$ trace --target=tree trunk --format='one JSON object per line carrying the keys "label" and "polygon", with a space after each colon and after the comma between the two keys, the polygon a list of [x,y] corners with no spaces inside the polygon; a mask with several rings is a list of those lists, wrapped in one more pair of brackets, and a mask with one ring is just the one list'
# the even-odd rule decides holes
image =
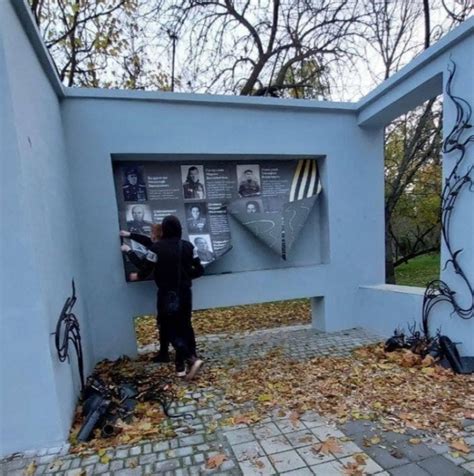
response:
{"label": "tree trunk", "polygon": [[389,228],[389,218],[386,214],[385,225],[385,280],[387,284],[396,284],[395,271],[394,262],[391,243]]}

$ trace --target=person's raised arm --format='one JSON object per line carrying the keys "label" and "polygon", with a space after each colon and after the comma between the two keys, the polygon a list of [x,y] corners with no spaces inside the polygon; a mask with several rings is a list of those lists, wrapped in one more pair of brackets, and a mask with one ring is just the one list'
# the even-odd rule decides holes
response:
{"label": "person's raised arm", "polygon": [[149,237],[145,235],[134,233],[129,232],[125,230],[121,230],[119,234],[120,234],[120,236],[124,238],[128,238],[146,247],[146,248],[150,248],[153,243],[153,242],[150,237]]}
{"label": "person's raised arm", "polygon": [[125,244],[121,246],[121,250],[126,254],[130,261],[136,268],[141,269],[143,268],[145,262],[145,258],[141,258],[130,248],[131,247]]}

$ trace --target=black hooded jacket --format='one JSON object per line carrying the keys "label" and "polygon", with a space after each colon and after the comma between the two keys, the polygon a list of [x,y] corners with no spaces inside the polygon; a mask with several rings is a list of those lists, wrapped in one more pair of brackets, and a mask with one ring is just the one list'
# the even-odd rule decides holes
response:
{"label": "black hooded jacket", "polygon": [[[180,280],[179,288],[182,289],[190,288],[192,279],[202,276],[204,269],[193,245],[189,242],[185,240],[181,240],[182,230],[181,224],[177,218],[173,216],[166,216],[162,223],[162,235],[161,239],[151,245],[147,254],[145,262],[138,274],[140,279],[144,279],[149,276],[152,271],[156,285],[162,290],[173,289],[178,289],[178,280]],[[179,243],[181,243],[181,260],[179,257]],[[179,277],[178,266],[180,262],[181,276]]]}

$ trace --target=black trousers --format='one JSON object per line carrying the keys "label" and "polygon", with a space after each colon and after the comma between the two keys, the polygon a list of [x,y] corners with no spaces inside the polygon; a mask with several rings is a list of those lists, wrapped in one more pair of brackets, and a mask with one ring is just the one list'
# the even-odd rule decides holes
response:
{"label": "black trousers", "polygon": [[160,325],[160,336],[162,332],[165,337],[173,346],[176,352],[176,368],[178,372],[184,370],[185,362],[192,362],[196,357],[196,345],[195,336],[191,321],[192,311],[192,293],[190,288],[182,289],[179,294],[180,302],[180,312],[174,315],[168,315],[166,308],[166,299],[168,290],[160,288],[158,291],[158,318]]}
{"label": "black trousers", "polygon": [[[164,357],[168,357],[169,353],[169,348],[170,342],[168,337],[165,331],[165,327],[161,325],[160,318],[157,310],[157,317],[156,319],[157,327],[159,331],[159,355]],[[157,303],[157,307],[158,309],[158,305]]]}

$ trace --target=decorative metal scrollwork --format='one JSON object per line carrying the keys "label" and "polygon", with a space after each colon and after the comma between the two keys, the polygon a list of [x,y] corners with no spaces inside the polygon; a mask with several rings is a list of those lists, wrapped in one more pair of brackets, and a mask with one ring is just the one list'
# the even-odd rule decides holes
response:
{"label": "decorative metal scrollwork", "polygon": [[456,108],[456,120],[452,129],[443,142],[442,150],[445,155],[451,153],[458,154],[455,166],[445,181],[441,198],[441,231],[449,257],[444,264],[444,270],[450,265],[468,289],[472,301],[465,307],[461,306],[455,291],[445,282],[439,279],[431,281],[427,286],[424,294],[422,314],[422,322],[424,335],[429,339],[429,318],[433,308],[442,302],[449,302],[453,309],[452,313],[463,319],[471,319],[474,314],[474,294],[473,287],[461,266],[458,259],[463,249],[455,249],[452,241],[451,230],[451,220],[455,205],[461,193],[467,189],[474,192],[474,183],[472,175],[474,166],[470,166],[465,173],[460,173],[468,145],[474,141],[474,133],[466,136],[466,132],[472,128],[471,120],[472,109],[469,103],[461,97],[455,96],[452,92],[452,84],[456,69],[456,64],[451,60],[452,67],[448,66],[449,76],[446,88],[446,94]]}

